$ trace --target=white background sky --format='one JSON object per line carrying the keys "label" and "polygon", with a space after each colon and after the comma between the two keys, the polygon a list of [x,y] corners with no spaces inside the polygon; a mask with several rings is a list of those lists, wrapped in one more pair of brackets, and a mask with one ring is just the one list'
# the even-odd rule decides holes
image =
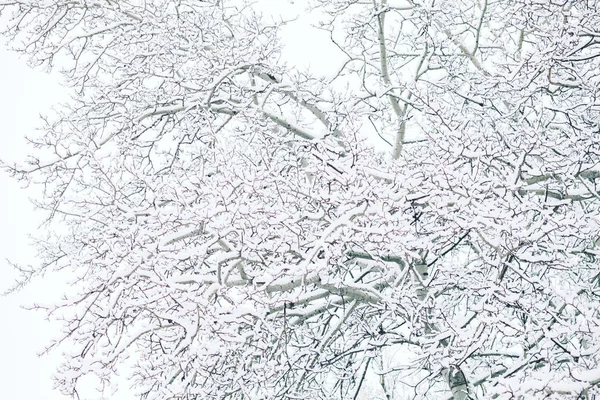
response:
{"label": "white background sky", "polygon": [[[42,313],[23,310],[21,306],[38,299],[43,299],[52,292],[49,280],[40,280],[19,293],[0,298],[0,398],[10,400],[57,400],[65,398],[53,390],[50,376],[58,360],[56,356],[39,358],[37,354],[43,350],[49,339],[57,329],[46,322]],[[40,72],[31,71],[24,60],[0,47],[0,159],[5,161],[14,160],[26,154],[24,135],[32,132],[40,122],[38,115],[60,99],[61,91],[56,79]],[[4,292],[11,284],[15,276],[6,259],[24,264],[33,263],[34,251],[29,245],[28,233],[36,232],[41,216],[35,214],[28,198],[31,193],[20,189],[20,184],[10,178],[4,171],[0,171],[0,292]]]}
{"label": "white background sky", "polygon": [[[0,398],[8,400],[63,400],[68,399],[52,389],[51,375],[60,361],[60,354],[56,352],[42,357],[37,356],[58,332],[58,327],[46,321],[44,313],[24,310],[21,306],[42,301],[58,294],[56,288],[61,286],[50,277],[44,277],[18,293],[0,298]],[[58,77],[31,70],[24,59],[9,51],[0,42],[0,159],[6,161],[22,159],[29,151],[24,137],[32,133],[41,125],[40,114],[50,113],[52,106],[67,98],[65,90],[60,87]],[[34,194],[22,189],[20,184],[8,176],[4,171],[0,171],[0,294],[8,288],[16,276],[6,260],[27,264],[35,263],[35,251],[29,244],[29,234],[35,232],[39,227],[43,214],[35,214],[28,198]],[[331,44],[327,45],[328,33],[314,29],[306,29],[311,22],[305,17],[285,26],[284,32],[286,45],[285,59],[303,69],[310,69],[324,75],[332,73],[342,62],[341,53]],[[304,5],[298,3],[293,7],[284,7],[287,2],[280,0],[263,0],[266,10],[274,14],[282,14],[286,17],[302,12]],[[134,396],[120,395],[103,397],[107,400],[130,400]],[[84,399],[89,400],[100,398],[91,393]]]}

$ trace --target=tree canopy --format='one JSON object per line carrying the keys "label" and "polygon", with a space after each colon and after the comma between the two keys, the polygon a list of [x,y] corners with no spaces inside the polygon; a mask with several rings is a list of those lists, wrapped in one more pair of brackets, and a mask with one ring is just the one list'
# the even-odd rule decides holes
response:
{"label": "tree canopy", "polygon": [[24,272],[20,285],[51,270],[67,270],[75,278],[74,292],[47,311],[63,317],[64,336],[56,341],[66,353],[55,379],[62,393],[77,395],[78,379],[93,374],[106,384],[125,365],[140,399],[524,399],[535,398],[568,399],[600,397],[600,270],[598,240],[600,236],[600,3],[593,0],[311,0],[305,3],[344,60],[330,76],[320,76],[282,61],[280,34],[286,22],[265,13],[266,0],[0,0],[3,34],[35,65],[61,69],[74,97],[48,119],[27,161],[4,167],[16,177],[44,189],[37,205],[48,211],[48,236],[39,241],[40,265]]}

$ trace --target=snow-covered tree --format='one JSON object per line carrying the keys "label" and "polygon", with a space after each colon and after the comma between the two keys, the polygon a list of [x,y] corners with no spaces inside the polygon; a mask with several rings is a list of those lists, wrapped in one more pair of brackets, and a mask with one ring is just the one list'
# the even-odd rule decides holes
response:
{"label": "snow-covered tree", "polygon": [[48,120],[27,163],[5,166],[16,177],[44,189],[37,205],[48,211],[48,237],[40,240],[40,267],[24,270],[22,283],[51,270],[63,269],[73,275],[73,291],[47,311],[63,318],[64,336],[58,339],[66,358],[57,373],[57,384],[65,394],[76,394],[78,379],[93,374],[106,384],[123,365],[142,399],[395,399],[424,398],[573,399],[600,396],[600,269],[599,254],[600,223],[600,3],[594,0],[310,0],[310,14],[346,59],[330,77],[317,76],[282,62],[279,35],[286,22],[274,19],[265,0],[0,0],[5,36],[36,65],[61,68],[74,99]]}

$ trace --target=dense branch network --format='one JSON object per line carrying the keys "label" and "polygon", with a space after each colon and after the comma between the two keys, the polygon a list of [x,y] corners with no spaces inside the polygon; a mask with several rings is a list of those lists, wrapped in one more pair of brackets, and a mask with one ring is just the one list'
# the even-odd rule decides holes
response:
{"label": "dense branch network", "polygon": [[[66,300],[48,311],[65,315],[63,342],[69,343],[65,363],[56,374],[60,390],[76,394],[78,378],[92,373],[106,383],[122,363],[129,365],[141,399],[443,398],[591,398],[600,393],[598,269],[600,146],[600,31],[600,9],[593,2],[567,1],[563,4],[528,1],[385,1],[319,0],[312,3],[332,41],[347,59],[332,77],[318,78],[281,63],[278,35],[283,23],[269,23],[254,11],[262,2],[177,0],[131,1],[0,0],[0,14],[8,21],[5,35],[36,64],[62,67],[75,96],[61,114],[49,119],[43,135],[31,139],[37,151],[26,164],[6,167],[19,178],[43,185],[44,193],[38,204],[69,231],[39,244],[44,263],[36,271],[24,271],[26,280],[49,269],[71,269],[79,284]],[[372,144],[389,143],[389,158]]]}

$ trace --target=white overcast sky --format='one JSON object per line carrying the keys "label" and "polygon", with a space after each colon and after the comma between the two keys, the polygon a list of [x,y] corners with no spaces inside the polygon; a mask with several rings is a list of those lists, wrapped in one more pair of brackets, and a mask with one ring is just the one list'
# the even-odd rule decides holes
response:
{"label": "white overcast sky", "polygon": [[[9,400],[54,400],[65,399],[52,389],[51,374],[57,361],[56,356],[39,358],[37,355],[56,331],[55,327],[46,322],[42,313],[22,310],[21,306],[51,294],[51,286],[40,280],[19,293],[0,298],[0,398]],[[61,96],[61,90],[56,79],[40,72],[31,71],[22,59],[0,47],[0,159],[10,161],[26,154],[24,137],[39,125],[39,113],[50,108]],[[11,284],[15,275],[6,260],[27,264],[34,262],[34,253],[29,245],[28,233],[36,232],[41,216],[35,214],[28,200],[29,194],[1,170],[0,175],[0,292],[4,292]]]}
{"label": "white overcast sky", "polygon": [[[21,306],[43,301],[59,294],[56,290],[57,282],[52,282],[52,277],[44,277],[18,293],[0,298],[0,399],[15,400],[63,400],[68,399],[52,389],[51,375],[60,361],[60,353],[39,357],[37,356],[58,332],[58,327],[47,322],[43,313],[24,310]],[[41,125],[40,114],[50,113],[53,105],[67,98],[65,90],[60,87],[58,77],[31,70],[24,59],[6,49],[0,41],[0,159],[7,161],[21,159],[29,152],[24,137]],[[28,234],[33,233],[38,229],[43,215],[35,214],[28,198],[34,193],[24,190],[4,172],[0,170],[0,294],[11,285],[15,275],[6,260],[27,264],[35,263],[35,252],[29,245]],[[286,44],[285,59],[303,69],[310,69],[324,75],[331,74],[342,62],[341,54],[335,58],[337,50],[332,44],[324,46],[328,41],[327,33],[314,29],[307,30],[310,21],[305,17],[285,26],[284,32]],[[301,12],[304,6],[298,3],[293,7],[284,7],[287,2],[280,0],[262,0],[268,12],[289,17]],[[134,397],[123,394],[119,396],[104,396],[105,400],[128,400]],[[84,396],[86,400],[101,398],[91,392]]]}

